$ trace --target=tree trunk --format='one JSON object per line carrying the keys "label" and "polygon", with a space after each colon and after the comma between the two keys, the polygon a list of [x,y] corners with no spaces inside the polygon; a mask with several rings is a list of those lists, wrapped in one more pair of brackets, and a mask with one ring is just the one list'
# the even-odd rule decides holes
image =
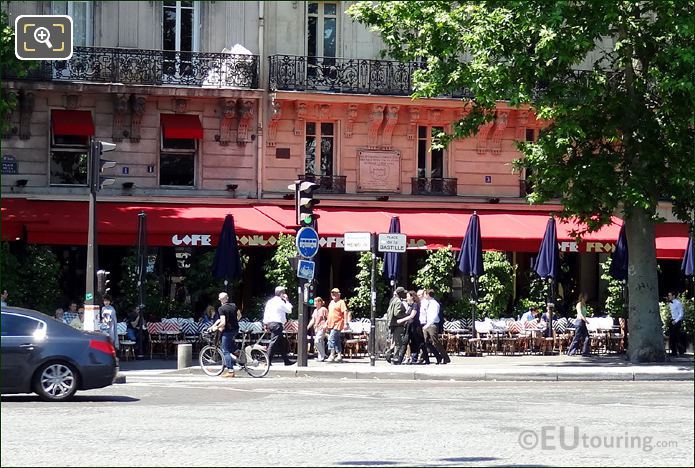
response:
{"label": "tree trunk", "polygon": [[628,283],[629,299],[629,329],[628,358],[632,363],[653,362],[662,362],[666,359],[661,319],[659,311],[657,266],[656,262],[655,231],[654,223],[646,211],[639,208],[631,209],[625,216],[626,232],[629,249]]}

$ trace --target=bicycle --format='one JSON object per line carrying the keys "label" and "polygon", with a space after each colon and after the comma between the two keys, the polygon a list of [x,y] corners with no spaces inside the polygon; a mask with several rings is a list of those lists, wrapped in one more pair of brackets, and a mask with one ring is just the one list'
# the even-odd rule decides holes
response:
{"label": "bicycle", "polygon": [[[246,373],[255,378],[260,378],[265,376],[269,373],[270,361],[268,355],[264,347],[259,342],[264,338],[265,333],[253,344],[247,345],[247,338],[250,332],[243,332],[241,345],[238,355],[234,354],[237,363]],[[219,332],[208,332],[206,331],[201,334],[202,339],[209,343],[201,349],[199,356],[199,363],[204,373],[209,376],[218,376],[222,374],[226,368],[220,343],[221,335]]]}

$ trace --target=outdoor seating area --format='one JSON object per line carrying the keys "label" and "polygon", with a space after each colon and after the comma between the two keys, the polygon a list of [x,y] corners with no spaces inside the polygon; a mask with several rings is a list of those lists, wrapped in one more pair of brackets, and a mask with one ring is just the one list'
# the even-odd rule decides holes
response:
{"label": "outdoor seating area", "polygon": [[[568,319],[563,317],[552,321],[553,331],[552,336],[547,336],[545,322],[529,321],[524,322],[508,318],[475,322],[475,337],[473,333],[472,321],[468,319],[445,322],[441,341],[449,354],[471,356],[494,355],[520,355],[564,353],[571,343],[575,330]],[[191,343],[195,354],[204,344],[200,335],[209,325],[196,322],[190,318],[167,318],[159,322],[148,322],[147,329],[146,351],[150,358],[157,356],[165,359],[176,356],[176,344]],[[616,325],[612,317],[590,318],[588,327],[592,354],[621,353],[625,351],[626,333],[624,321]],[[349,322],[347,331],[342,333],[344,353],[347,357],[358,357],[367,356],[371,321],[365,318]],[[249,333],[251,342],[259,340],[261,344],[267,344],[270,336],[264,336],[264,327],[260,321],[250,321],[242,319],[239,324],[240,333],[236,342],[241,343],[243,333]],[[126,339],[126,322],[118,323],[121,358],[128,360],[135,357],[135,342]],[[288,341],[290,354],[297,354],[298,320],[288,320],[285,325],[284,334]],[[313,353],[313,337],[308,334],[307,339],[309,352]]]}

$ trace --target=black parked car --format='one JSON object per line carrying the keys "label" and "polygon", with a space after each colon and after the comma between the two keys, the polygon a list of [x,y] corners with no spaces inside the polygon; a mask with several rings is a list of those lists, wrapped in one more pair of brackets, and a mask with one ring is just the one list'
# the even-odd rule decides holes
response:
{"label": "black parked car", "polygon": [[32,310],[10,307],[3,307],[1,313],[1,373],[0,380],[2,393],[25,393],[36,392],[43,400],[58,401],[69,399],[77,391],[104,387],[112,384],[116,375],[116,356],[114,347],[109,337],[100,333],[77,330],[49,316]]}

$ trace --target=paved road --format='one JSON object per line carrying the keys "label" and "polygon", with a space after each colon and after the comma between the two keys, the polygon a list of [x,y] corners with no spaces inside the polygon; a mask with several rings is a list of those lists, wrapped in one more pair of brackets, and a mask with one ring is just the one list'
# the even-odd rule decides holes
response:
{"label": "paved road", "polygon": [[34,396],[3,396],[1,408],[2,466],[218,466],[329,465],[338,466],[399,465],[450,466],[462,465],[693,466],[693,382],[444,382],[336,380],[299,378],[227,379],[185,375],[163,376],[132,375],[126,384],[80,393],[73,402],[57,404],[39,402]]}

